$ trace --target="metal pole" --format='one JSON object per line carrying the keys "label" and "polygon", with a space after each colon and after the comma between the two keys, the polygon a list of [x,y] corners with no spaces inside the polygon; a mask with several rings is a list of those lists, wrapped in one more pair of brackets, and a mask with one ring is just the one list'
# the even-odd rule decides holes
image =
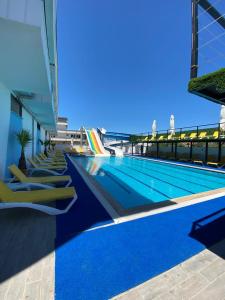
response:
{"label": "metal pole", "polygon": [[191,59],[191,63],[190,78],[196,78],[198,74],[198,0],[192,0],[192,5],[191,3],[192,9],[192,40]]}
{"label": "metal pole", "polygon": [[133,155],[133,142],[132,144],[132,157]]}
{"label": "metal pole", "polygon": [[218,147],[219,145],[218,150],[218,162],[222,161],[221,160],[221,154],[222,142],[221,141],[217,142],[219,143]]}
{"label": "metal pole", "polygon": [[208,141],[206,141],[205,154],[205,162],[209,161],[208,160]]}
{"label": "metal pole", "polygon": [[175,142],[175,159],[177,159],[177,142]]}
{"label": "metal pole", "polygon": [[190,143],[190,161],[192,159],[193,145],[192,140]]}

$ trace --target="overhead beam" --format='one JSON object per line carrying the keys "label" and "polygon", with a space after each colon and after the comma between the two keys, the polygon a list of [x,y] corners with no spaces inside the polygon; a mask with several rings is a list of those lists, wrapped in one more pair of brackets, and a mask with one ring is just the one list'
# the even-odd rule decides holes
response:
{"label": "overhead beam", "polygon": [[198,4],[197,0],[192,0],[192,40],[191,59],[191,66],[190,77],[192,78],[196,78],[198,73]]}
{"label": "overhead beam", "polygon": [[198,2],[198,6],[199,4],[213,19],[225,29],[225,19],[218,10],[214,7],[212,5],[209,1],[205,0],[201,0]]}

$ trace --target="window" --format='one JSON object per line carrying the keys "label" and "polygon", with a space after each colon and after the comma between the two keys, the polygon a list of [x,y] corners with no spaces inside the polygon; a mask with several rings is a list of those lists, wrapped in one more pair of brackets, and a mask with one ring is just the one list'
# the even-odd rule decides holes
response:
{"label": "window", "polygon": [[20,116],[22,116],[22,106],[19,102],[16,97],[14,97],[11,93],[11,111],[13,111],[14,112]]}
{"label": "window", "polygon": [[37,123],[37,129],[40,130],[40,125],[41,124]]}

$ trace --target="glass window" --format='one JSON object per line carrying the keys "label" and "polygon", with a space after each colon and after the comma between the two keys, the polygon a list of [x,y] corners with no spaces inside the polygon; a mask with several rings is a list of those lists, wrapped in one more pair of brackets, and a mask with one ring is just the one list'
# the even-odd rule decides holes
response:
{"label": "glass window", "polygon": [[22,106],[19,102],[16,97],[14,97],[11,93],[11,111],[13,111],[14,112],[20,116],[22,116]]}

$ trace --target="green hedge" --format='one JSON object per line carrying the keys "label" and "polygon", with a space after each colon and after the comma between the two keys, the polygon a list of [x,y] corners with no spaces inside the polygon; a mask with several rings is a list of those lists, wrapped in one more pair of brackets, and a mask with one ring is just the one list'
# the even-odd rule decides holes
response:
{"label": "green hedge", "polygon": [[197,78],[194,78],[189,81],[188,90],[191,91],[197,91],[201,90],[210,86],[214,86],[219,93],[221,93],[225,92],[225,68],[223,68],[215,72],[207,74]]}

